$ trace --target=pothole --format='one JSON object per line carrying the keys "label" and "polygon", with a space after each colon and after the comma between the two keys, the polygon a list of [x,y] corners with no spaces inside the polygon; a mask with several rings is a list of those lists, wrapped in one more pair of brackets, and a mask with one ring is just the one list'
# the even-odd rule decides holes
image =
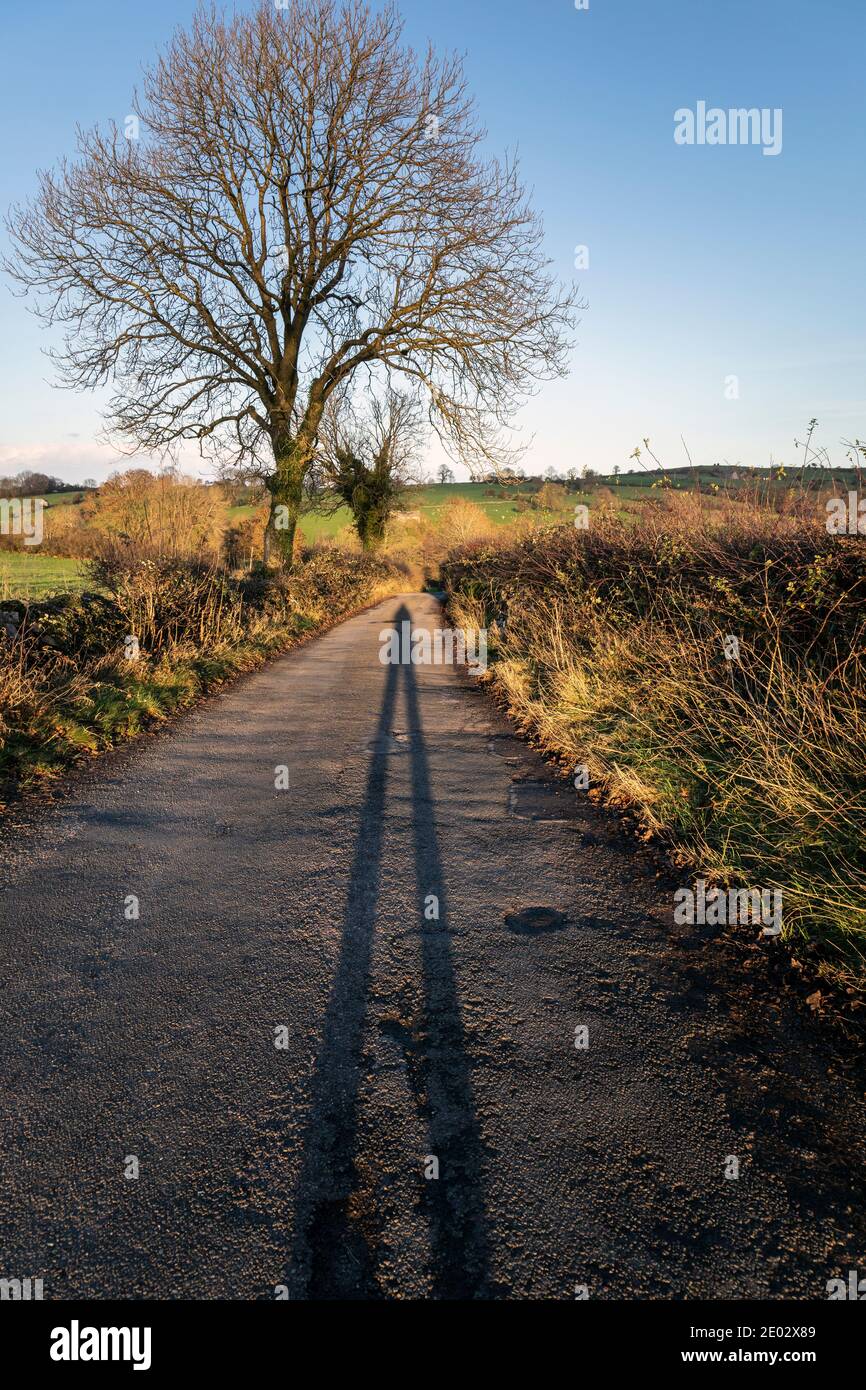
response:
{"label": "pothole", "polygon": [[512,931],[522,934],[536,934],[560,930],[568,926],[568,920],[564,913],[550,907],[535,906],[504,915],[506,924]]}

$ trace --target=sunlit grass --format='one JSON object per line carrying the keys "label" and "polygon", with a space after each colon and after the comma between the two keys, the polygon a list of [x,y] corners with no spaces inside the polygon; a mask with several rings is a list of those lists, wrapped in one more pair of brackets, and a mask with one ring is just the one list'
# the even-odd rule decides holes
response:
{"label": "sunlit grass", "polygon": [[[736,509],[701,513],[695,505],[677,502],[648,510],[640,522],[623,528],[612,516],[583,536],[563,530],[454,560],[447,568],[453,622],[462,627],[487,626],[492,632],[490,678],[520,726],[570,767],[588,766],[596,795],[637,815],[647,832],[664,838],[683,869],[727,884],[783,890],[785,939],[792,945],[819,942],[827,970],[863,969],[866,955],[866,782],[862,756],[866,731],[866,546],[861,540],[832,541],[814,520]],[[740,638],[739,660],[727,662],[723,648],[731,633]]]}
{"label": "sunlit grass", "polygon": [[2,551],[0,555],[0,599],[15,598],[25,600],[43,598],[51,594],[78,591],[84,587],[86,570],[84,562],[74,559],[37,553]]}

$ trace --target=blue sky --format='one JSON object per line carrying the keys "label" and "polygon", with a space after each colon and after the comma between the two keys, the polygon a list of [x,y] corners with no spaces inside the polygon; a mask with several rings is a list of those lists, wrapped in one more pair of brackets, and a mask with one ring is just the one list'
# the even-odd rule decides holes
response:
{"label": "blue sky", "polygon": [[[530,470],[624,466],[644,435],[669,466],[685,463],[681,434],[696,460],[759,464],[796,459],[792,441],[815,415],[820,438],[841,463],[840,438],[866,435],[866,276],[863,269],[866,133],[863,75],[865,0],[593,0],[580,12],[570,0],[401,0],[410,41],[463,51],[492,151],[518,148],[523,173],[545,222],[548,252],[563,280],[577,279],[587,304],[567,380],[544,387],[520,418],[534,441],[526,463]],[[5,7],[0,26],[1,206],[28,195],[36,170],[73,151],[75,125],[124,118],[142,67],[194,9],[194,0],[40,0],[39,4]],[[0,472],[33,465],[72,479],[108,476],[118,455],[98,445],[99,399],[54,389],[41,349],[49,337],[3,284],[0,371],[3,388]],[[766,157],[759,146],[678,146],[674,141],[674,112],[702,101],[715,108],[781,108],[784,144],[778,157]],[[574,270],[575,246],[589,247],[589,268]]]}

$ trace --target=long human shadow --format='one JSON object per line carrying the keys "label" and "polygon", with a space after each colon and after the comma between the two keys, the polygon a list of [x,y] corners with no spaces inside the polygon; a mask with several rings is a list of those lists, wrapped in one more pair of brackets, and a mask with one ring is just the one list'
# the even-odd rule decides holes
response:
{"label": "long human shadow", "polygon": [[[418,919],[421,924],[424,1019],[407,1042],[407,1064],[419,1111],[428,1127],[428,1154],[417,1156],[421,1206],[430,1229],[433,1293],[438,1299],[483,1298],[489,1289],[489,1248],[482,1192],[482,1153],[449,938],[446,892],[413,667],[389,665],[369,770],[350,876],[339,960],[327,1009],[323,1037],[316,1064],[294,1209],[292,1259],[287,1283],[290,1296],[326,1299],[383,1297],[376,1276],[375,1232],[365,1231],[350,1206],[358,1188],[357,1159],[362,1054],[380,878],[388,764],[400,671],[404,675],[411,760],[412,814]],[[439,901],[439,921],[423,921],[423,903],[433,894]],[[422,1158],[438,1160],[439,1179],[422,1177]],[[393,621],[397,625],[411,616],[403,606]]]}
{"label": "long human shadow", "polygon": [[433,895],[438,901],[439,921],[422,922],[423,1021],[417,1061],[421,1082],[420,1107],[428,1122],[430,1156],[439,1159],[439,1180],[425,1182],[424,1192],[431,1234],[435,1297],[447,1299],[477,1298],[490,1295],[489,1242],[483,1196],[483,1156],[450,941],[447,895],[436,825],[434,800],[420,714],[415,669],[409,665],[403,668],[410,745],[415,876],[419,907]]}

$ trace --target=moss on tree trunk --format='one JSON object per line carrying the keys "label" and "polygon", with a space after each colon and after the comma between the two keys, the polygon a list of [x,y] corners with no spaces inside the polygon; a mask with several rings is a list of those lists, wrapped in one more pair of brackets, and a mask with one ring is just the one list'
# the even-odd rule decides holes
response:
{"label": "moss on tree trunk", "polygon": [[292,437],[288,427],[277,424],[272,435],[276,468],[269,485],[271,497],[270,513],[265,535],[265,562],[274,564],[280,568],[290,570],[293,564],[295,538],[300,517],[302,513],[305,477],[313,457],[313,447],[308,435]]}
{"label": "moss on tree trunk", "polygon": [[381,507],[374,506],[364,509],[356,509],[354,518],[355,524],[363,550],[367,552],[374,552],[379,550],[384,543],[388,518],[388,511],[383,511]]}
{"label": "moss on tree trunk", "polygon": [[304,469],[293,460],[291,467],[280,467],[270,486],[271,498],[270,511],[265,537],[265,561],[284,569],[291,569],[293,561],[295,536],[302,508]]}

